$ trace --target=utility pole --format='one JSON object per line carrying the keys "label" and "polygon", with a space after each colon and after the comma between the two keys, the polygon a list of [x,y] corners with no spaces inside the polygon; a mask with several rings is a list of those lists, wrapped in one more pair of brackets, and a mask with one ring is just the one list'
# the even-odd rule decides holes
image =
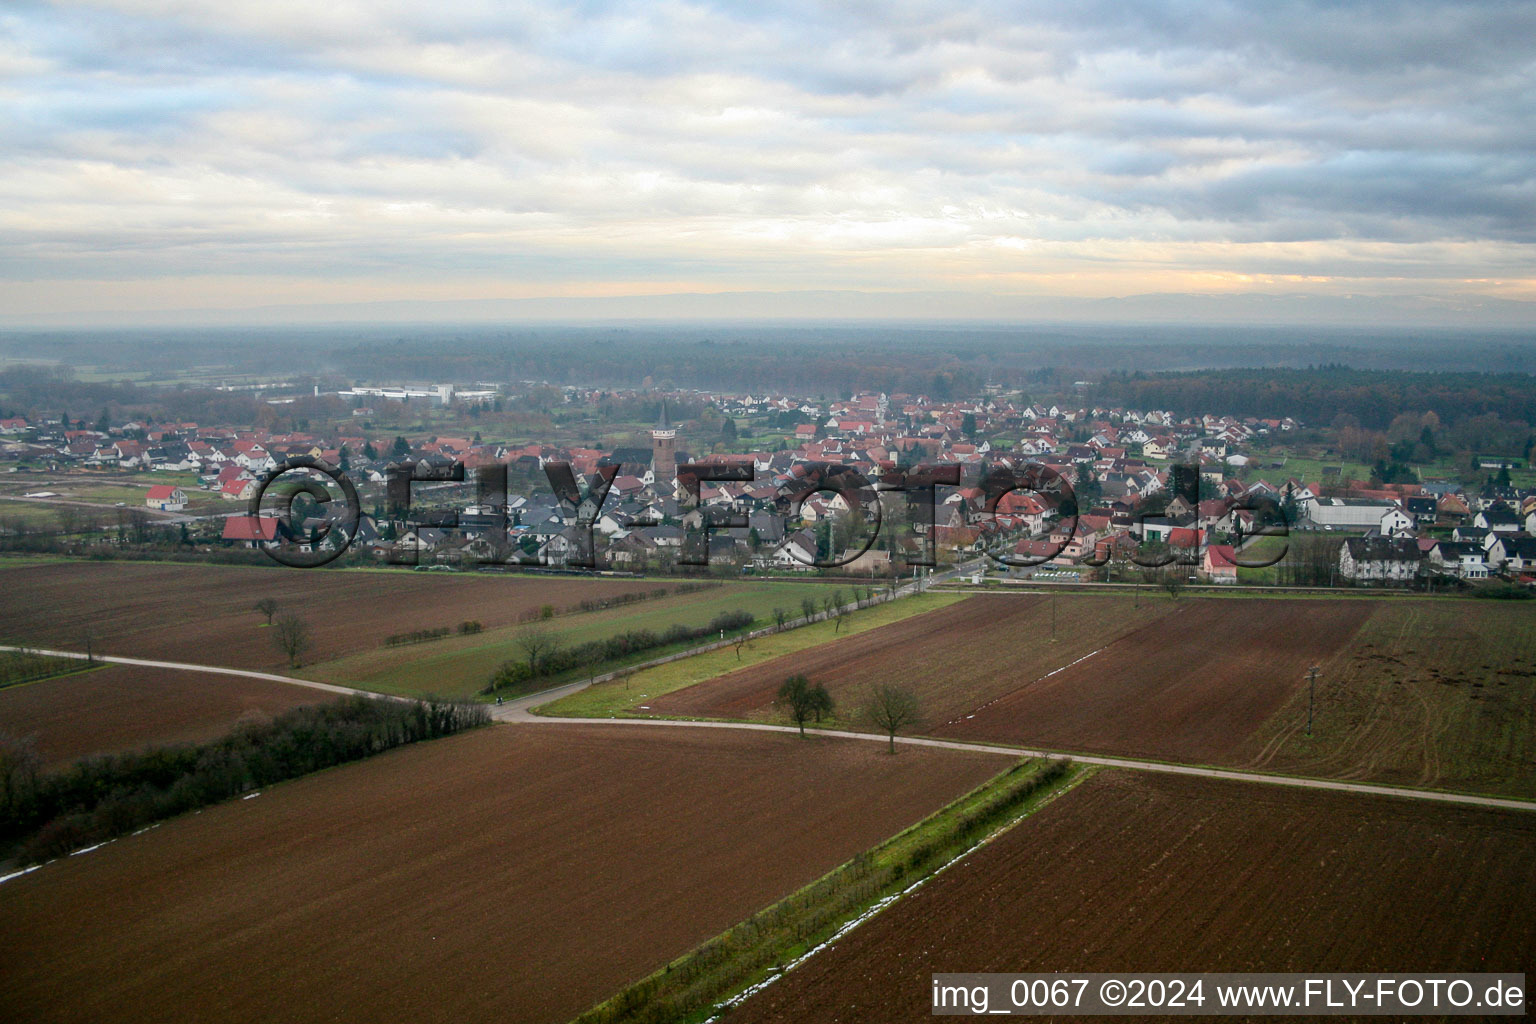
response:
{"label": "utility pole", "polygon": [[1315,681],[1321,669],[1315,665],[1308,669],[1309,690],[1308,713],[1306,733],[1308,737],[1312,736],[1315,696]]}
{"label": "utility pole", "polygon": [[1051,643],[1056,642],[1056,593],[1053,591],[1051,595]]}

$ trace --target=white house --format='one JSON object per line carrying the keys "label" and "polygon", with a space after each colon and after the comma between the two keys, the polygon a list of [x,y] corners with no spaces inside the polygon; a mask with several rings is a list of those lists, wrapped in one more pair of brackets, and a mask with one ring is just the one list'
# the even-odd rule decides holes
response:
{"label": "white house", "polygon": [[1469,542],[1441,541],[1432,549],[1429,556],[1431,564],[1441,571],[1466,579],[1487,579],[1489,572],[1485,550],[1478,544]]}
{"label": "white house", "polygon": [[1415,578],[1424,557],[1416,541],[1409,539],[1369,538],[1351,537],[1341,545],[1339,560],[1340,574],[1346,578],[1357,581],[1386,582],[1406,582]]}
{"label": "white house", "polygon": [[1536,568],[1536,537],[1500,535],[1490,548],[1487,555],[1488,562],[1508,572],[1520,572]]}
{"label": "white house", "polygon": [[1412,533],[1416,525],[1415,519],[1399,507],[1394,507],[1383,514],[1379,522],[1378,529],[1383,536],[1398,536]]}
{"label": "white house", "polygon": [[150,487],[146,495],[145,503],[147,507],[167,511],[179,511],[185,508],[187,501],[186,493],[179,487],[168,485],[158,485]]}

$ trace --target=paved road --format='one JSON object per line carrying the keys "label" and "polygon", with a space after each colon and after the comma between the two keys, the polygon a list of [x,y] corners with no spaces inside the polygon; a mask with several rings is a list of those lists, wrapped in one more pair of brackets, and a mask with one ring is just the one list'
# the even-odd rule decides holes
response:
{"label": "paved road", "polygon": [[[1470,795],[1340,781],[1265,774],[1069,752],[1037,750],[1007,745],[977,744],[912,737],[896,737],[899,744],[992,753],[1013,757],[1070,757],[1078,763],[1109,767],[1279,786],[1406,798],[1434,802],[1536,812],[1536,801]],[[491,709],[493,718],[499,721],[556,726],[564,724],[714,728],[795,733],[795,727],[754,723],[708,722],[637,718],[569,718],[532,715],[530,709],[587,687],[587,680],[526,696]],[[198,664],[96,655],[98,661],[176,670],[240,676],[288,683],[341,694],[357,694],[384,699],[387,695],[284,675]],[[815,734],[885,744],[885,736],[836,730],[815,730]],[[26,648],[37,653],[85,660],[84,653]],[[0,650],[22,649],[0,644]]]}

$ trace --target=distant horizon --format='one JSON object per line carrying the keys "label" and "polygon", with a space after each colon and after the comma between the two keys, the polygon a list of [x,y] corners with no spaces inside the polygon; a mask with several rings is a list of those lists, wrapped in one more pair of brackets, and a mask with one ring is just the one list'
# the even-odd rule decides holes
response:
{"label": "distant horizon", "polygon": [[1352,330],[1517,332],[1536,329],[1536,302],[1488,299],[1455,303],[1373,296],[1147,293],[1096,299],[922,292],[797,290],[791,291],[684,292],[593,297],[547,296],[505,299],[282,303],[243,307],[203,307],[0,314],[0,331],[172,328],[392,327],[409,326],[497,326],[654,324],[723,325],[777,324],[785,326],[910,324],[1008,328],[1049,327],[1284,327]]}

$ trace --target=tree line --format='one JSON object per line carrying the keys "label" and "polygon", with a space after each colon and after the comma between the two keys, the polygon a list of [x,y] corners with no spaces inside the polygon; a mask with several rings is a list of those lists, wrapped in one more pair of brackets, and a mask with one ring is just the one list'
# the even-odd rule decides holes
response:
{"label": "tree line", "polygon": [[1109,373],[1083,395],[1087,404],[1142,409],[1165,409],[1180,415],[1212,414],[1275,419],[1290,417],[1312,424],[1330,424],[1342,414],[1369,428],[1385,431],[1402,412],[1435,412],[1447,425],[1474,417],[1495,416],[1504,421],[1536,422],[1536,390],[1528,373],[1473,373],[1360,370],[1336,364],[1306,369],[1238,369],[1159,373]]}
{"label": "tree line", "polygon": [[599,640],[568,646],[554,633],[539,629],[530,630],[518,637],[516,644],[524,657],[503,662],[496,670],[482,693],[495,694],[504,688],[516,687],[532,680],[552,677],[579,668],[590,668],[635,654],[673,645],[706,641],[723,633],[735,633],[750,628],[756,618],[744,609],[719,612],[707,625],[698,627],[676,624],[660,632],[647,629],[630,630]]}
{"label": "tree line", "polygon": [[280,782],[410,743],[446,736],[490,723],[489,710],[482,705],[442,700],[406,701],[356,695],[323,704],[289,709],[271,720],[243,721],[226,736],[205,744],[158,746],[136,753],[86,757],[62,772],[44,773],[31,741],[0,735],[0,849],[10,848],[23,864],[37,863],[139,829],[148,824]]}

